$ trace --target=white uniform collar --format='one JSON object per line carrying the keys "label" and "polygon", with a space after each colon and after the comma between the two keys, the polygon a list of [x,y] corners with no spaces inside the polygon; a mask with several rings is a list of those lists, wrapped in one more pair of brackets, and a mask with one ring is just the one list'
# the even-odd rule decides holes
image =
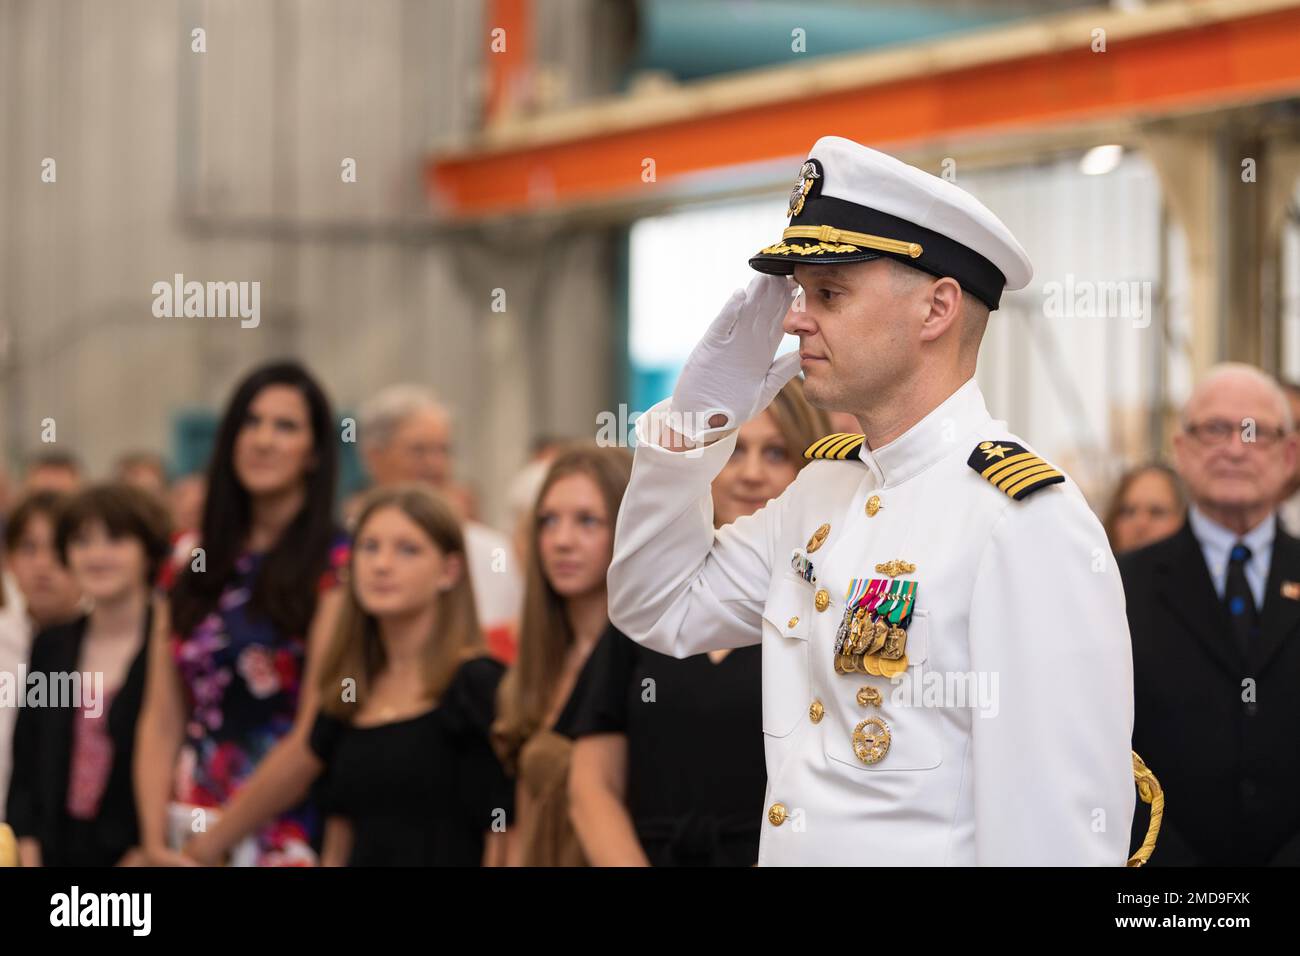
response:
{"label": "white uniform collar", "polygon": [[880,486],[897,485],[915,476],[943,457],[958,449],[958,442],[968,437],[969,432],[991,420],[979,388],[973,376],[923,418],[896,439],[875,450],[867,449],[865,442],[859,449],[858,456],[878,479]]}

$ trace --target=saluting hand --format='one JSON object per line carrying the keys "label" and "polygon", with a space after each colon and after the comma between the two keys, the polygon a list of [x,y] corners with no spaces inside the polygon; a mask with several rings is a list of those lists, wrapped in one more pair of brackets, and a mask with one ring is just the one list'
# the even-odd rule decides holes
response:
{"label": "saluting hand", "polygon": [[757,275],[746,289],[734,292],[689,356],[672,394],[670,427],[693,445],[707,444],[759,414],[800,368],[799,354],[793,352],[773,361],[783,336],[782,321],[791,304],[793,285],[785,276]]}

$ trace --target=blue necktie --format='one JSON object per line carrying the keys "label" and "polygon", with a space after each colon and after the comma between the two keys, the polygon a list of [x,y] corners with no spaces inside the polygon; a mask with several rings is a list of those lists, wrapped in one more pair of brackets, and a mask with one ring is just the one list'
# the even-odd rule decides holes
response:
{"label": "blue necktie", "polygon": [[1239,540],[1233,547],[1230,553],[1225,588],[1224,600],[1235,640],[1243,656],[1248,655],[1252,640],[1258,628],[1258,613],[1245,572],[1245,566],[1251,555],[1250,549]]}

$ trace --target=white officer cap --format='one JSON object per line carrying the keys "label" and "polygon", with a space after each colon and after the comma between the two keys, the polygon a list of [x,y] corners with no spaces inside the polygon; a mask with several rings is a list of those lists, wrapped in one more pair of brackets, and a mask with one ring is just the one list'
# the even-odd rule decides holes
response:
{"label": "white officer cap", "polygon": [[1032,276],[1032,263],[1011,232],[990,210],[961,188],[888,155],[841,137],[827,136],[817,140],[802,166],[790,198],[789,223],[780,242],[764,248],[748,261],[757,272],[790,275],[795,265],[858,262],[888,256],[932,275],[954,277],[966,291],[996,310],[1003,290],[1025,288]]}

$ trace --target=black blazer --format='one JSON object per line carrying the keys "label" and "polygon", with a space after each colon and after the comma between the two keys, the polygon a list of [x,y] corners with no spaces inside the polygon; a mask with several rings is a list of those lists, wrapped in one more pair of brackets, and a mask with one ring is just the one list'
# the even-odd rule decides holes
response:
{"label": "black blazer", "polygon": [[[1151,865],[1259,865],[1300,863],[1300,593],[1300,542],[1277,527],[1257,640],[1245,656],[1236,647],[1224,607],[1216,592],[1199,543],[1186,522],[1175,535],[1119,558],[1133,647],[1135,676],[1135,721],[1133,746],[1161,782],[1166,796],[1165,816]],[[1144,805],[1135,818],[1135,833],[1145,832],[1147,813]]]}
{"label": "black blazer", "polygon": [[[143,698],[150,614],[146,614],[145,639],[109,709],[107,730],[113,746],[113,761],[96,819],[83,826],[69,817],[66,810],[76,709],[71,707],[21,708],[14,730],[13,763],[5,817],[18,837],[34,837],[40,842],[44,866],[111,865],[139,841],[133,788],[132,761],[136,725]],[[28,672],[71,672],[77,670],[88,619],[84,616],[75,621],[47,629],[34,638]]]}

